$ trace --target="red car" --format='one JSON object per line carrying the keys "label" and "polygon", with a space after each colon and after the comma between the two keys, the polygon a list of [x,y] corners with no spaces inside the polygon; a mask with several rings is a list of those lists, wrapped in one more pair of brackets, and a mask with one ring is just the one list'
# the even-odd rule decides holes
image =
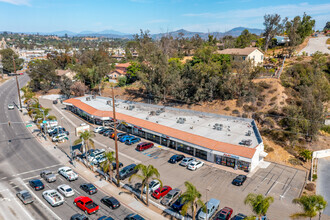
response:
{"label": "red car", "polygon": [[173,189],[169,186],[163,186],[162,188],[160,187],[156,190],[153,192],[152,196],[157,199],[159,199],[166,195],[167,194],[169,194],[167,193]]}
{"label": "red car", "polygon": [[216,218],[214,219],[219,220],[229,220],[233,212],[233,209],[228,207],[225,207],[219,211],[216,215]]}
{"label": "red car", "polygon": [[79,208],[85,212],[87,214],[91,214],[95,213],[99,210],[99,206],[95,203],[94,204],[93,200],[88,197],[80,196],[74,199],[74,204]]}

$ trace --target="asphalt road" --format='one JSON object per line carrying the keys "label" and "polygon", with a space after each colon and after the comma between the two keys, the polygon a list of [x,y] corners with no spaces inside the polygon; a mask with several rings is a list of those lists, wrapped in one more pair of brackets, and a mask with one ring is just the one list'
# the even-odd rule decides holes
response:
{"label": "asphalt road", "polygon": [[[40,179],[40,170],[47,169],[57,173],[58,168],[62,166],[59,161],[48,152],[43,147],[26,128],[25,122],[22,122],[17,107],[13,110],[8,110],[8,104],[17,103],[17,91],[15,79],[12,79],[0,86],[0,183],[0,219],[69,219],[74,213],[84,213],[73,204],[73,199],[79,195],[87,195],[79,188],[80,184],[88,182],[80,177],[77,181],[69,182],[57,174],[57,181],[53,183],[45,183],[46,189],[56,189],[58,185],[65,183],[71,186],[75,192],[75,196],[66,199],[64,204],[55,208],[51,207],[42,197],[42,192],[34,192],[28,185],[28,181],[35,178]],[[100,205],[100,210],[95,214],[90,216],[90,219],[96,219],[101,216],[105,215],[113,217],[115,219],[122,219],[132,211],[123,206],[113,211],[101,204],[100,199],[106,195],[100,191],[97,194],[90,196],[96,203]],[[14,195],[19,191],[27,188],[32,194],[35,199],[35,203],[24,206]],[[28,76],[19,76],[20,85],[24,85],[28,80]],[[11,121],[10,127],[7,121]]]}
{"label": "asphalt road", "polygon": [[317,186],[316,190],[318,195],[319,194],[321,195],[325,198],[324,199],[328,201],[328,205],[324,211],[324,214],[330,216],[330,189],[329,185],[330,181],[330,171],[329,173],[330,165],[330,157],[326,157],[328,158],[322,158],[318,159],[317,176],[318,174]]}
{"label": "asphalt road", "polygon": [[328,48],[329,45],[326,44],[326,42],[329,37],[323,36],[325,35],[319,35],[321,36],[309,39],[309,41],[306,47],[299,52],[299,55],[302,55],[303,52],[305,52],[309,55],[311,55],[318,51],[324,53],[330,53],[330,51]]}

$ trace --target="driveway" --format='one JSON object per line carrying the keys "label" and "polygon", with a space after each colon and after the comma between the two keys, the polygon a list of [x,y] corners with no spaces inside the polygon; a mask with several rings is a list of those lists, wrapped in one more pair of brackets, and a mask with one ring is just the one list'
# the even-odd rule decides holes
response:
{"label": "driveway", "polygon": [[318,166],[317,170],[318,176],[316,191],[318,195],[319,194],[323,196],[328,202],[328,205],[324,212],[326,215],[330,216],[330,189],[329,185],[330,181],[330,171],[329,173],[330,165],[330,157],[328,157],[324,158],[318,159]]}
{"label": "driveway", "polygon": [[302,49],[299,53],[299,55],[302,55],[303,52],[305,52],[309,55],[311,55],[318,51],[323,53],[327,53],[330,54],[330,50],[328,48],[329,45],[327,46],[326,42],[329,37],[328,37],[321,35],[321,36],[314,38],[310,38],[310,39],[306,47]]}

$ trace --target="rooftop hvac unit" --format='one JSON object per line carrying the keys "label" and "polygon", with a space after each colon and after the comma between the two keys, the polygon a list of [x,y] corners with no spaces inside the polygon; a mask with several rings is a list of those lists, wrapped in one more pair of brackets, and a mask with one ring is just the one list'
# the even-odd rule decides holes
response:
{"label": "rooftop hvac unit", "polygon": [[162,113],[161,112],[160,110],[157,110],[155,114],[158,116]]}
{"label": "rooftop hvac unit", "polygon": [[252,140],[250,139],[246,140],[242,140],[241,142],[243,145],[250,146],[252,145]]}
{"label": "rooftop hvac unit", "polygon": [[136,107],[133,105],[129,105],[128,108],[128,110],[132,110]]}
{"label": "rooftop hvac unit", "polygon": [[222,130],[223,126],[223,124],[215,123],[213,127],[213,129],[218,130]]}
{"label": "rooftop hvac unit", "polygon": [[186,118],[182,118],[180,117],[177,121],[177,123],[182,124],[184,124],[186,120]]}
{"label": "rooftop hvac unit", "polygon": [[92,99],[96,99],[96,95],[94,95],[93,94]]}
{"label": "rooftop hvac unit", "polygon": [[248,133],[247,131],[246,136],[251,136],[252,133],[251,130],[248,130]]}
{"label": "rooftop hvac unit", "polygon": [[156,112],[155,111],[151,111],[149,114],[152,116],[156,114]]}
{"label": "rooftop hvac unit", "polygon": [[86,101],[91,101],[91,98],[90,97],[86,97]]}
{"label": "rooftop hvac unit", "polygon": [[108,100],[106,104],[108,105],[112,105],[110,100]]}

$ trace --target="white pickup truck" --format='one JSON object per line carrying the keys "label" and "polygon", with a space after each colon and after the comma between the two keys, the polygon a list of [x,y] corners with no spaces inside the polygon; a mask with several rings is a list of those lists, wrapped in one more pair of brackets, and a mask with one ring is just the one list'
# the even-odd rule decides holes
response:
{"label": "white pickup truck", "polygon": [[48,190],[43,192],[42,195],[45,200],[53,207],[59,206],[63,204],[64,203],[64,199],[63,196],[60,195],[59,192],[53,189],[52,190]]}
{"label": "white pickup truck", "polygon": [[68,180],[71,181],[77,180],[78,178],[78,174],[73,171],[72,170],[71,168],[67,167],[62,167],[58,169],[58,173]]}

